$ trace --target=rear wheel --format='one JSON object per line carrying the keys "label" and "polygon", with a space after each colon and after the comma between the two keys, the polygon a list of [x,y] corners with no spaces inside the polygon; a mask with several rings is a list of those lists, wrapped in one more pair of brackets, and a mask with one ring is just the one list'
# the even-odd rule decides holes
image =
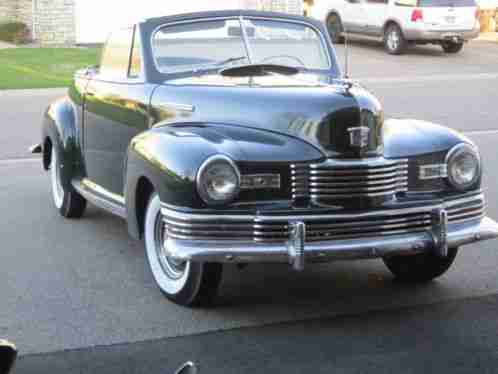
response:
{"label": "rear wheel", "polygon": [[150,267],[154,278],[157,284],[166,297],[179,305],[188,306],[203,306],[211,304],[215,297],[222,277],[222,265],[215,263],[205,263],[175,260],[168,256],[168,250],[165,243],[166,235],[161,209],[160,199],[157,194],[153,194],[148,204],[146,212],[144,234],[146,251]]}
{"label": "rear wheel", "polygon": [[456,53],[460,52],[463,48],[463,42],[443,42],[441,45],[445,53]]}
{"label": "rear wheel", "polygon": [[450,248],[446,257],[441,257],[432,252],[419,254],[410,256],[396,256],[382,259],[388,268],[395,276],[398,280],[409,282],[428,282],[442,275],[450,268],[454,261],[458,252],[458,248]]}
{"label": "rear wheel", "polygon": [[331,39],[333,43],[338,44],[340,44],[344,42],[344,36],[342,35],[343,29],[342,23],[340,18],[339,15],[338,15],[334,13],[330,15],[327,19],[327,28]]}
{"label": "rear wheel", "polygon": [[399,26],[395,24],[390,24],[386,29],[384,35],[384,44],[386,51],[390,54],[397,55],[402,54],[406,47],[407,43]]}
{"label": "rear wheel", "polygon": [[76,191],[71,187],[63,187],[61,171],[64,165],[61,163],[59,153],[54,145],[52,146],[51,153],[50,173],[51,179],[52,196],[55,205],[61,215],[66,218],[79,218],[83,215],[86,208],[86,200]]}

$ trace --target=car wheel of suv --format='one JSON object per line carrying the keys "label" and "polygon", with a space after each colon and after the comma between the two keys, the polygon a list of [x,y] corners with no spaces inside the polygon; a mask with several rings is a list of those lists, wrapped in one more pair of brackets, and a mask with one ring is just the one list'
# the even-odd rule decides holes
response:
{"label": "car wheel of suv", "polygon": [[458,252],[458,248],[450,248],[447,257],[441,257],[432,252],[419,254],[410,256],[397,256],[385,258],[383,260],[387,267],[395,276],[399,280],[407,282],[428,282],[442,275],[450,268],[454,261]]}
{"label": "car wheel of suv", "polygon": [[390,54],[397,55],[402,54],[406,46],[406,41],[401,30],[397,24],[391,24],[386,28],[384,36],[384,44],[386,51]]}
{"label": "car wheel of suv", "polygon": [[153,193],[146,210],[144,233],[146,251],[149,263],[154,279],[165,296],[172,301],[182,306],[205,306],[211,304],[217,293],[222,275],[222,265],[215,263],[205,263],[175,260],[168,256],[168,250],[165,243],[166,235],[159,196]]}
{"label": "car wheel of suv", "polygon": [[61,178],[61,170],[63,166],[60,161],[60,157],[55,146],[52,146],[51,153],[50,171],[53,202],[61,215],[66,218],[81,218],[86,208],[86,200],[76,191],[72,187],[68,188],[64,187]]}
{"label": "car wheel of suv", "polygon": [[463,42],[456,42],[458,43],[452,42],[443,42],[441,45],[445,53],[456,53],[460,52],[463,48]]}
{"label": "car wheel of suv", "polygon": [[333,43],[338,44],[340,44],[344,42],[344,36],[342,36],[343,28],[341,20],[339,16],[340,15],[334,14],[336,13],[330,15],[327,19],[327,28],[331,39]]}

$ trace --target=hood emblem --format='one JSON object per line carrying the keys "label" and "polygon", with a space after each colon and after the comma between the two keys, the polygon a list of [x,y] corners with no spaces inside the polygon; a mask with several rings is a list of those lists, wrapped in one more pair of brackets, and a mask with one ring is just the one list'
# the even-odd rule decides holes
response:
{"label": "hood emblem", "polygon": [[370,128],[363,126],[359,126],[357,127],[352,127],[347,129],[348,132],[350,137],[350,145],[353,147],[359,148],[363,148],[367,146],[369,138]]}

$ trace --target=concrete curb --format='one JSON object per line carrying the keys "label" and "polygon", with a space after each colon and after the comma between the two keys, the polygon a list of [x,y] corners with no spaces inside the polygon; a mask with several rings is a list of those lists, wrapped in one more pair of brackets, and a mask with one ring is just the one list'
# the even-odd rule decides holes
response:
{"label": "concrete curb", "polygon": [[67,92],[67,88],[51,88],[47,89],[14,89],[0,90],[0,97],[11,96],[33,96],[38,95],[42,96],[49,95],[63,95]]}

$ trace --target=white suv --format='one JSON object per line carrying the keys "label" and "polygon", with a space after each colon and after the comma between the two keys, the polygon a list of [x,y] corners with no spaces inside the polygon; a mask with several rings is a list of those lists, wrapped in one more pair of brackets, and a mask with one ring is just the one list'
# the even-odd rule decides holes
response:
{"label": "white suv", "polygon": [[446,53],[458,53],[462,48],[464,42],[477,37],[479,33],[479,9],[475,0],[315,0],[310,15],[326,23],[333,42],[338,43],[342,42],[344,32],[382,38],[387,52],[391,54],[400,54],[408,44],[424,44],[431,43],[440,44]]}

